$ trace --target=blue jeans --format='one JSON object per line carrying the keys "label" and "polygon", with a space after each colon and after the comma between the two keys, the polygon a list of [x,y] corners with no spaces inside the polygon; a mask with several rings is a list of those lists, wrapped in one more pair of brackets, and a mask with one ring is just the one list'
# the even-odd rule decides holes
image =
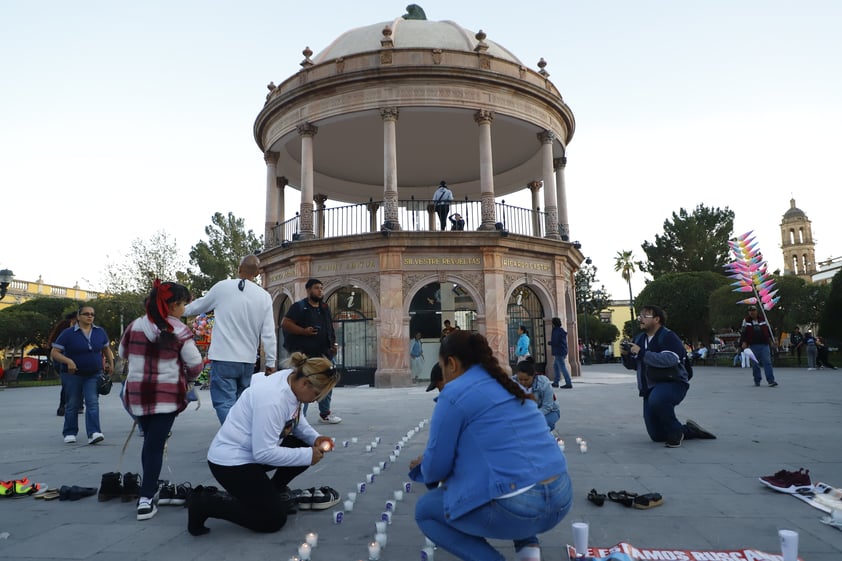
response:
{"label": "blue jeans", "polygon": [[553,430],[556,424],[560,418],[560,412],[554,411],[545,415],[545,419],[551,431]]}
{"label": "blue jeans", "polygon": [[775,381],[771,359],[771,354],[769,344],[754,344],[749,347],[755,355],[758,362],[752,364],[752,369],[754,381],[759,384],[761,380],[761,374],[760,365],[763,366],[767,383],[771,384]]}
{"label": "blue jeans", "polygon": [[85,425],[88,438],[91,438],[94,433],[101,433],[97,387],[97,382],[99,374],[83,376],[69,373],[61,373],[62,385],[65,389],[66,399],[64,424],[62,434],[64,436],[71,435],[76,436],[79,430],[78,417],[78,411],[84,399],[85,409]]}
{"label": "blue jeans", "polygon": [[572,506],[572,488],[568,473],[563,473],[550,483],[536,485],[524,493],[505,499],[495,499],[454,520],[446,518],[443,505],[444,491],[441,487],[429,491],[418,500],[415,513],[416,521],[422,532],[438,546],[448,551],[460,559],[467,561],[502,561],[505,557],[487,542],[485,538],[513,540],[516,552],[528,545],[539,545],[537,535],[553,528],[563,519]]}
{"label": "blue jeans", "polygon": [[554,382],[558,384],[560,380],[560,375],[563,375],[565,381],[565,385],[572,385],[570,374],[566,366],[565,362],[566,356],[554,356],[554,361],[553,365],[554,375]]}
{"label": "blue jeans", "polygon": [[[332,389],[322,400],[318,402],[319,413],[322,418],[327,418],[331,411],[330,407],[332,395]],[[303,413],[305,417],[308,409],[309,403],[305,403],[303,409]]]}
{"label": "blue jeans", "polygon": [[643,413],[646,429],[651,439],[656,442],[678,441],[684,431],[684,427],[677,419],[675,413],[675,407],[682,402],[690,386],[682,382],[661,382],[656,385],[643,400]]}
{"label": "blue jeans", "polygon": [[143,430],[144,438],[141,456],[141,462],[143,471],[140,492],[140,497],[152,498],[156,493],[162,465],[165,445],[177,413],[173,413],[146,415],[137,417],[138,426]]}
{"label": "blue jeans", "polygon": [[212,404],[222,425],[229,411],[244,390],[249,387],[251,378],[254,373],[254,363],[246,363],[223,361],[212,361],[210,368],[210,389]]}

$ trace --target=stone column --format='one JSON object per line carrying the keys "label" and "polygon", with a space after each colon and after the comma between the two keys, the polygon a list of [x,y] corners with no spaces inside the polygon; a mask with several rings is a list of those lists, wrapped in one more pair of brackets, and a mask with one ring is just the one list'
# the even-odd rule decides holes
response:
{"label": "stone column", "polygon": [[527,184],[527,188],[531,191],[532,199],[532,220],[533,236],[538,236],[540,231],[540,223],[538,213],[540,209],[539,200],[539,191],[541,187],[541,181],[533,181]]}
{"label": "stone column", "polygon": [[280,234],[273,232],[274,227],[279,221],[279,211],[277,205],[277,198],[274,191],[276,187],[277,173],[277,163],[280,155],[276,152],[268,151],[264,153],[264,160],[266,164],[266,196],[264,246],[268,248],[276,246],[280,243]]}
{"label": "stone column", "polygon": [[485,308],[485,315],[478,327],[479,331],[484,334],[496,357],[505,371],[510,372],[508,352],[508,330],[506,322],[507,314],[507,309],[505,297],[505,274],[503,267],[504,250],[489,247],[481,248],[484,266]]}
{"label": "stone column", "polygon": [[370,232],[374,233],[379,230],[377,222],[377,212],[380,206],[379,203],[369,202],[367,208],[369,212],[370,226]]}
{"label": "stone column", "polygon": [[316,229],[317,237],[321,238],[325,238],[325,203],[328,198],[326,195],[320,194],[314,195],[314,201],[316,205],[317,212],[314,214],[317,218],[316,224]]}
{"label": "stone column", "polygon": [[548,130],[538,134],[538,138],[542,145],[541,150],[542,154],[542,176],[544,191],[545,225],[545,237],[551,239],[559,239],[558,226],[558,210],[556,196],[556,189],[554,172],[553,167],[553,142],[555,138],[555,134]]}
{"label": "stone column", "polygon": [[402,251],[384,247],[379,254],[380,304],[379,323],[377,331],[378,350],[377,355],[377,369],[375,373],[375,387],[406,387],[412,385],[412,377],[408,360],[407,333],[404,329],[403,298]]}
{"label": "stone column", "polygon": [[431,204],[428,204],[426,209],[428,213],[428,231],[432,232],[437,230],[437,216],[435,213],[435,205]]}
{"label": "stone column", "polygon": [[491,123],[493,119],[493,112],[486,110],[478,110],[473,117],[478,125],[479,139],[479,145],[481,204],[481,223],[478,230],[494,230],[496,221],[494,199],[493,166],[493,159],[491,135]]}
{"label": "stone column", "polygon": [[301,140],[301,185],[300,222],[300,239],[313,239],[315,236],[313,224],[314,167],[313,154],[313,139],[318,131],[317,127],[309,123],[305,123],[297,127]]}
{"label": "stone column", "polygon": [[[283,224],[285,221],[285,188],[289,183],[288,179],[284,176],[276,178],[277,193],[276,200],[276,207],[278,211],[276,218],[276,224]],[[282,239],[284,232],[280,228],[278,234]]]}
{"label": "stone column", "polygon": [[384,146],[384,225],[391,230],[400,230],[398,210],[397,171],[396,140],[396,122],[398,118],[398,109],[393,106],[379,110],[383,120]]}
{"label": "stone column", "polygon": [[558,212],[559,226],[559,232],[560,236],[563,241],[569,241],[570,237],[566,195],[565,176],[566,156],[553,159],[553,166],[555,171]]}

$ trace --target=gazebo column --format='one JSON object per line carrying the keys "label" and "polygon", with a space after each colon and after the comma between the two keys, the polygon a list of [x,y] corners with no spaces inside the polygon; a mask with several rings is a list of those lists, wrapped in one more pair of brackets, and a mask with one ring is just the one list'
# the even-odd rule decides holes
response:
{"label": "gazebo column", "polygon": [[[285,222],[285,188],[289,183],[288,179],[284,176],[276,178],[277,193],[276,191],[276,203],[277,213],[275,217],[276,224],[281,224]],[[279,230],[279,235],[283,235],[283,232]]]}
{"label": "gazebo column", "polygon": [[314,195],[314,201],[316,205],[317,211],[314,215],[317,217],[316,226],[317,237],[321,238],[325,238],[325,203],[328,198],[326,195],[320,194]]}
{"label": "gazebo column", "polygon": [[569,241],[570,237],[566,193],[565,178],[566,156],[553,159],[553,165],[555,172],[558,209],[559,231],[560,236],[563,241]]}
{"label": "gazebo column", "polygon": [[266,247],[274,247],[280,243],[280,234],[273,233],[273,229],[279,221],[278,217],[279,211],[277,205],[277,199],[275,192],[277,177],[277,163],[280,155],[277,152],[268,151],[264,153],[264,160],[266,164],[266,189],[265,222],[264,243]]}
{"label": "gazebo column", "polygon": [[559,239],[558,226],[558,211],[555,178],[553,166],[553,142],[555,138],[555,134],[551,131],[545,131],[538,134],[538,138],[542,145],[541,149],[542,163],[542,177],[544,189],[545,229],[545,237],[551,239]]}
{"label": "gazebo column", "polygon": [[481,223],[478,230],[494,230],[496,221],[495,210],[495,203],[493,176],[493,158],[491,136],[491,123],[493,119],[493,112],[486,110],[478,110],[473,117],[478,125],[479,141],[479,153],[480,167],[479,171],[481,196]]}
{"label": "gazebo column", "polygon": [[377,222],[377,212],[380,207],[379,203],[376,203],[370,200],[367,206],[367,210],[369,211],[370,231],[373,233],[379,230]]}
{"label": "gazebo column", "polygon": [[300,239],[311,239],[315,237],[313,225],[314,164],[313,155],[313,139],[318,131],[317,127],[309,123],[305,123],[297,127],[301,140],[301,192],[300,215]]}
{"label": "gazebo column", "polygon": [[531,191],[532,205],[532,220],[533,236],[538,236],[541,230],[540,227],[540,222],[538,212],[540,211],[539,198],[539,191],[541,187],[541,182],[536,180],[527,184],[527,188]]}
{"label": "gazebo column", "polygon": [[384,148],[384,227],[394,231],[402,229],[399,222],[398,207],[397,174],[396,139],[396,122],[398,118],[398,109],[393,106],[379,110],[383,120]]}

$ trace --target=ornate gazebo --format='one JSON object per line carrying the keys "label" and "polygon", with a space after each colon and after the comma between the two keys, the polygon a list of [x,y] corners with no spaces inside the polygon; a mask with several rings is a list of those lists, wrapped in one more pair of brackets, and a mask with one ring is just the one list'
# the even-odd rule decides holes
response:
{"label": "ornate gazebo", "polygon": [[[271,89],[254,125],[255,139],[264,155],[267,171],[264,267],[266,288],[272,293],[279,319],[292,302],[305,296],[304,284],[309,277],[322,279],[337,326],[341,351],[336,361],[346,370],[346,381],[371,377],[376,386],[403,386],[412,383],[408,352],[410,335],[420,331],[425,341],[435,345],[443,320],[485,333],[503,363],[510,363],[517,325],[528,325],[537,362],[546,362],[551,317],[561,317],[570,335],[571,365],[578,372],[577,336],[573,274],[584,257],[569,237],[564,177],[565,153],[575,127],[574,116],[549,78],[543,58],[535,72],[481,31],[473,33],[450,21],[428,21],[415,9],[413,14],[345,32],[316,56],[306,47],[300,71]],[[449,212],[459,212],[468,223],[464,231],[439,231],[431,202],[434,189],[444,179],[455,195]],[[532,193],[532,208],[518,208],[497,199],[528,187]],[[300,189],[301,201],[294,218],[285,221],[285,189]],[[347,204],[327,208],[327,199]]]}

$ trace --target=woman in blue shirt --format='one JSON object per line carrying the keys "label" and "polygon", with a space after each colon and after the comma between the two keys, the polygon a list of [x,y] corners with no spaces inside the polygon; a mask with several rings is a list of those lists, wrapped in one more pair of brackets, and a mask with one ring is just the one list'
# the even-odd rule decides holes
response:
{"label": "woman in blue shirt", "polygon": [[529,348],[530,340],[527,328],[523,325],[520,325],[518,329],[519,337],[516,346],[515,354],[517,363],[525,360],[530,355]]}
{"label": "woman in blue shirt", "polygon": [[433,488],[417,502],[416,520],[423,533],[439,546],[464,560],[489,561],[503,560],[504,556],[488,543],[487,539],[513,540],[519,561],[540,561],[539,534],[554,528],[564,517],[572,506],[572,490],[565,459],[535,403],[502,368],[483,335],[457,330],[443,341],[438,355],[445,385],[438,398],[430,426],[430,435],[424,454],[410,463],[410,477]]}

